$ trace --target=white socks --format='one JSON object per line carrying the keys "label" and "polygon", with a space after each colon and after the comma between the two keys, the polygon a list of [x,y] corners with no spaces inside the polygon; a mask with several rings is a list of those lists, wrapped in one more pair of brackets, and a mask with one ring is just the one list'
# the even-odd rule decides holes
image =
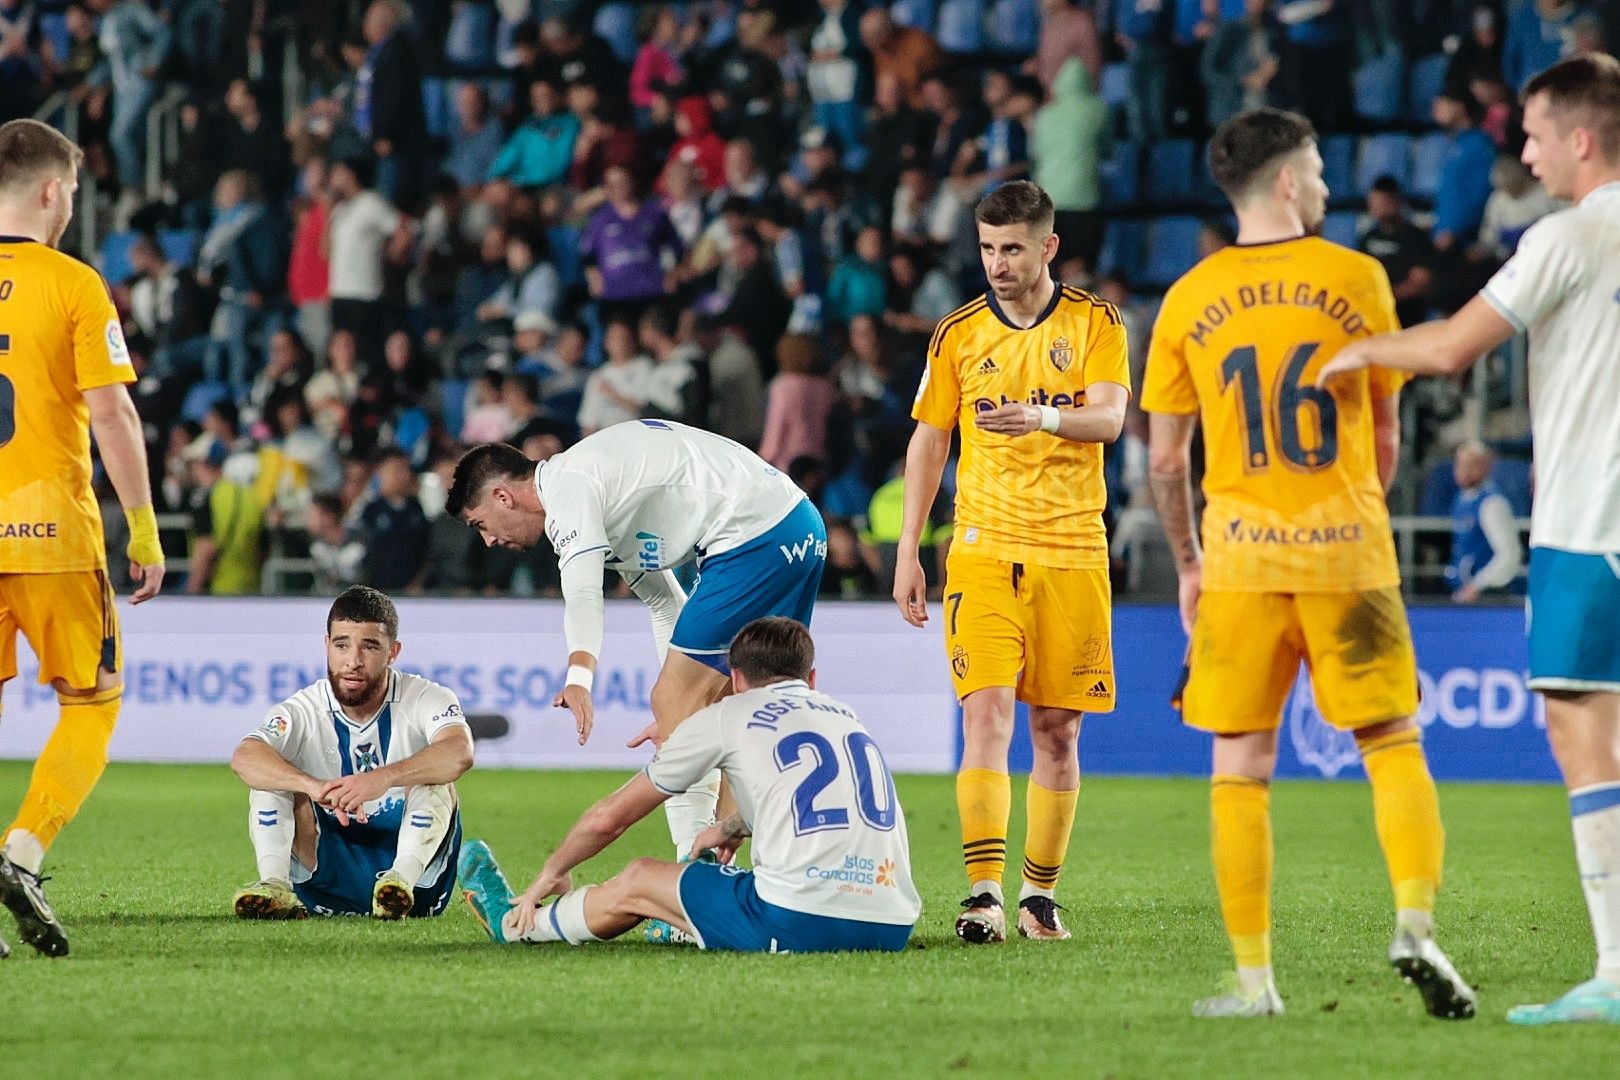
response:
{"label": "white socks", "polygon": [[1620,782],[1611,782],[1570,791],[1572,823],[1578,869],[1591,920],[1598,953],[1596,976],[1620,984]]}
{"label": "white socks", "polygon": [[413,886],[419,884],[430,861],[439,849],[454,820],[456,804],[453,786],[447,784],[435,785],[418,785],[407,789],[404,810],[392,869]]}
{"label": "white socks", "polygon": [[1044,897],[1050,899],[1055,899],[1055,891],[1050,888],[1037,887],[1025,880],[1021,885],[1019,895],[1019,901],[1021,902],[1032,897]]}
{"label": "white socks", "polygon": [[1003,884],[998,880],[986,879],[972,883],[968,894],[975,897],[984,893],[990,893],[998,904],[1004,903]]}
{"label": "white socks", "polygon": [[664,804],[671,840],[675,847],[677,859],[685,858],[690,852],[697,836],[714,823],[720,783],[720,770],[713,770],[689,790],[671,797]]}
{"label": "white socks", "polygon": [[255,852],[260,880],[288,882],[291,877],[291,863],[295,832],[294,799],[289,792],[251,790],[249,802],[249,831]]}
{"label": "white socks", "polygon": [[[529,932],[517,939],[536,943],[559,942],[575,945],[602,940],[591,933],[585,918],[585,898],[594,886],[585,886],[565,894],[549,904],[538,909],[534,926]],[[510,934],[510,913],[502,919]]]}
{"label": "white socks", "polygon": [[17,866],[37,876],[42,868],[45,849],[35,834],[25,829],[14,828],[6,836],[3,847],[4,856]]}

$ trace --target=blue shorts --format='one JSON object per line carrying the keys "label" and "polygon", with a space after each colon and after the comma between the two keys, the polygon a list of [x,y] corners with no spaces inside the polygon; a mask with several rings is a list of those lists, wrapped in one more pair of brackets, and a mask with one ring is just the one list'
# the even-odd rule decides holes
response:
{"label": "blue shorts", "polygon": [[[294,860],[294,892],[313,915],[370,915],[375,878],[393,865],[401,821],[395,816],[342,826],[331,812],[316,806],[317,838],[316,865],[312,872]],[[413,917],[442,915],[454,890],[461,832],[458,810],[450,828],[414,890]]]}
{"label": "blue shorts", "polygon": [[846,951],[899,951],[903,949],[914,927],[828,917],[798,912],[768,903],[758,896],[752,871],[695,861],[685,867],[679,880],[680,901],[702,949],[752,952],[791,953]]}
{"label": "blue shorts", "polygon": [[1534,546],[1530,556],[1527,610],[1531,688],[1539,690],[1620,691],[1620,554],[1587,554]]}
{"label": "blue shorts", "polygon": [[826,560],[827,536],[820,513],[807,497],[770,531],[740,547],[698,560],[698,579],[678,619],[672,635],[672,647],[723,674],[729,674],[727,655],[732,640],[747,623],[768,616],[785,616],[809,625]]}

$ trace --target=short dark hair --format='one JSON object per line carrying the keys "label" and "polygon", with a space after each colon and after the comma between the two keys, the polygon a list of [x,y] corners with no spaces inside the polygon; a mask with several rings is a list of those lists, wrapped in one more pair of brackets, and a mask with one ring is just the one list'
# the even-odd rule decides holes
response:
{"label": "short dark hair", "polygon": [[399,621],[395,606],[386,594],[370,586],[354,585],[344,590],[335,600],[328,614],[326,625],[328,636],[335,621],[370,622],[382,624],[390,640],[397,639]]}
{"label": "short dark hair", "polygon": [[[1522,99],[1525,103],[1538,94],[1545,95],[1550,111],[1559,114],[1578,112],[1582,114],[1579,119],[1569,118],[1574,125],[1588,127],[1594,135],[1603,158],[1610,163],[1620,161],[1620,60],[1606,54],[1588,54],[1560,61],[1533,77],[1523,90]],[[1561,117],[1559,127],[1565,127]]]}
{"label": "short dark hair", "polygon": [[980,224],[995,226],[1024,224],[1043,234],[1052,230],[1055,213],[1054,205],[1050,197],[1041,187],[1027,180],[1016,180],[1002,185],[980,200],[974,211],[975,220]]}
{"label": "short dark hair", "polygon": [[515,448],[505,443],[487,443],[472,448],[458,462],[446,500],[445,512],[455,518],[461,518],[466,511],[480,501],[489,486],[499,480],[516,480],[525,479],[532,475],[536,463]]}
{"label": "short dark hair", "polygon": [[1316,131],[1308,119],[1299,114],[1275,108],[1266,107],[1246,111],[1229,118],[1217,128],[1207,147],[1208,164],[1211,175],[1226,197],[1235,203],[1250,195],[1257,185],[1272,179],[1283,157],[1303,148],[1316,140]]}
{"label": "short dark hair", "polygon": [[734,638],[728,651],[728,661],[733,671],[741,673],[750,685],[757,686],[786,679],[807,679],[814,666],[814,645],[808,630],[802,623],[787,617],[771,616],[748,623]]}
{"label": "short dark hair", "polygon": [[73,174],[83,161],[83,152],[70,140],[49,125],[33,119],[16,119],[0,125],[0,190],[39,179],[48,179],[47,174],[65,178]]}
{"label": "short dark hair", "polygon": [[676,337],[679,327],[679,316],[677,310],[671,305],[655,304],[643,311],[640,322],[642,327],[649,328],[661,336],[672,339]]}
{"label": "short dark hair", "polygon": [[1377,177],[1371,187],[1370,191],[1386,194],[1400,199],[1403,194],[1402,188],[1398,178],[1391,174],[1385,173]]}

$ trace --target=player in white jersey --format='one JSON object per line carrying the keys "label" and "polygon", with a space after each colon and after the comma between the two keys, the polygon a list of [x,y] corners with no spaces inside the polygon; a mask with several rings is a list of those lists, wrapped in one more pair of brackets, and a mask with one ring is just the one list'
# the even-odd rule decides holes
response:
{"label": "player in white jersey", "polygon": [[461,834],[455,782],[471,767],[475,755],[470,731],[454,692],[436,683],[391,668],[400,651],[397,612],[387,596],[367,586],[352,586],[336,599],[327,617],[327,676],[272,708],[261,726],[238,744],[231,767],[250,788],[249,828],[261,879],[237,892],[233,904],[238,917],[280,919],[369,912],[381,920],[442,913],[453,888]]}
{"label": "player in white jersey", "polygon": [[[657,731],[643,737],[666,738],[679,723],[726,692],[727,650],[737,631],[756,618],[779,614],[809,624],[825,561],[827,540],[820,514],[796,484],[746,448],[721,436],[673,422],[642,420],[617,424],[538,464],[503,443],[475,447],[459,461],[447,500],[447,512],[469,523],[491,547],[529,548],[545,534],[558,555],[565,606],[564,629],[569,652],[567,682],[556,703],[572,709],[582,745],[592,725],[591,684],[603,641],[603,570],[617,570],[650,609],[662,668],[650,695]],[[667,807],[672,839],[679,854],[713,821],[717,778],[708,779]],[[695,560],[700,577],[688,598],[671,570]]]}
{"label": "player in white jersey", "polygon": [[1534,78],[1524,92],[1525,161],[1550,195],[1576,204],[1542,219],[1525,233],[1515,254],[1475,298],[1450,319],[1349,345],[1323,367],[1321,382],[1371,364],[1420,373],[1457,374],[1517,332],[1528,332],[1530,388],[1537,493],[1533,510],[1528,603],[1530,686],[1545,695],[1548,738],[1569,791],[1576,854],[1599,952],[1595,977],[1550,1004],[1518,1007],[1508,1017],[1517,1024],[1620,1020],[1620,425],[1615,418],[1620,399],[1620,62],[1603,54],[1563,60]]}
{"label": "player in white jersey", "polygon": [[[622,935],[646,918],[666,921],[707,949],[768,952],[900,950],[919,916],[920,900],[913,884],[905,819],[884,756],[851,709],[815,688],[813,645],[807,628],[794,620],[776,617],[753,621],[738,634],[728,653],[734,696],[703,709],[679,726],[644,771],[584,814],[523,894],[514,898],[486,845],[470,840],[461,859],[461,881],[468,902],[495,942],[562,942],[577,945]],[[637,859],[603,885],[572,888],[571,872],[667,799],[716,766],[723,770],[737,799],[738,813],[697,837],[697,850],[714,850],[721,863]],[[752,835],[753,871],[728,865],[742,839]],[[541,899],[560,897],[542,909]]]}

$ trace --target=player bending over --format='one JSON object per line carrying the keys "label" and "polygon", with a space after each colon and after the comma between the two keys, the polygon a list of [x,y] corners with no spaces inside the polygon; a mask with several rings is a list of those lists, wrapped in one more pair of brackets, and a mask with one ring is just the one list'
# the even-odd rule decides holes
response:
{"label": "player bending over", "polygon": [[1598,949],[1595,975],[1550,1004],[1515,1007],[1507,1019],[1519,1024],[1620,1021],[1620,428],[1614,413],[1620,398],[1620,62],[1603,54],[1563,60],[1532,79],[1525,89],[1523,127],[1527,137],[1522,157],[1550,195],[1576,205],[1543,218],[1524,234],[1515,254],[1478,295],[1448,320],[1357,343],[1342,351],[1318,376],[1338,393],[1368,363],[1418,373],[1459,374],[1516,332],[1529,332],[1529,373],[1537,491],[1533,509],[1528,599],[1530,686],[1545,697],[1547,735],[1568,790],[1577,862]]}
{"label": "player bending over", "polygon": [[[1416,725],[1418,678],[1385,499],[1398,457],[1400,375],[1385,370],[1356,374],[1327,393],[1312,386],[1324,363],[1355,338],[1398,327],[1389,279],[1376,260],[1316,237],[1328,197],[1314,131],[1303,116],[1259,108],[1224,122],[1209,143],[1210,169],[1239,218],[1238,242],[1202,261],[1171,287],[1154,326],[1141,404],[1150,415],[1150,483],[1178,565],[1182,620],[1191,637],[1182,713],[1186,725],[1214,734],[1211,804],[1215,878],[1238,972],[1235,989],[1195,1004],[1197,1016],[1261,1016],[1284,1011],[1272,977],[1270,904],[1273,852],[1269,803],[1282,709],[1303,660],[1309,669],[1316,702],[1327,724],[1353,733],[1372,789],[1374,820],[1393,886],[1397,918],[1388,960],[1420,990],[1429,1014],[1453,1019],[1473,1016],[1474,996],[1435,943],[1433,909],[1442,874],[1443,835],[1438,798]],[[1205,445],[1203,545],[1194,537],[1189,480],[1190,443],[1201,419]]]}
{"label": "player bending over", "polygon": [[[514,898],[485,844],[472,840],[461,859],[461,880],[468,902],[496,942],[564,942],[576,945],[623,935],[643,919],[659,919],[692,936],[702,948],[767,952],[898,950],[904,947],[921,909],[911,876],[906,824],[884,757],[851,709],[815,689],[814,649],[808,630],[789,618],[763,618],[744,627],[729,649],[734,695],[691,716],[666,740],[646,770],[583,814],[526,892]],[[695,846],[729,862],[744,837],[753,836],[753,871],[707,862],[676,863],[642,857],[602,885],[573,889],[569,873],[667,800],[716,767],[723,771],[737,800],[738,814],[698,836]],[[541,899],[560,897],[537,911]]]}
{"label": "player bending over", "polygon": [[456,782],[474,763],[474,743],[455,694],[437,683],[391,668],[400,651],[397,612],[387,595],[366,586],[353,586],[338,596],[327,617],[327,676],[271,709],[263,724],[241,741],[232,757],[232,768],[250,789],[249,828],[261,879],[236,893],[233,909],[240,918],[281,919],[370,913],[381,920],[442,913],[452,890],[461,836]]}
{"label": "player bending over", "polygon": [[[673,422],[646,420],[622,423],[598,432],[545,462],[536,463],[505,444],[486,444],[469,451],[457,466],[446,509],[466,522],[491,546],[528,549],[546,535],[558,557],[565,605],[564,628],[569,652],[567,682],[556,703],[571,708],[583,744],[593,723],[592,680],[603,642],[603,569],[617,570],[650,609],[661,669],[651,693],[651,706],[660,738],[727,691],[727,647],[741,627],[762,616],[781,615],[809,624],[826,557],[826,532],[818,510],[792,481],[747,449],[720,436]],[[676,795],[665,809],[677,855],[688,852],[696,836],[714,820],[719,777],[698,777],[691,791]],[[695,560],[700,575],[691,597],[686,597],[671,569]]]}

